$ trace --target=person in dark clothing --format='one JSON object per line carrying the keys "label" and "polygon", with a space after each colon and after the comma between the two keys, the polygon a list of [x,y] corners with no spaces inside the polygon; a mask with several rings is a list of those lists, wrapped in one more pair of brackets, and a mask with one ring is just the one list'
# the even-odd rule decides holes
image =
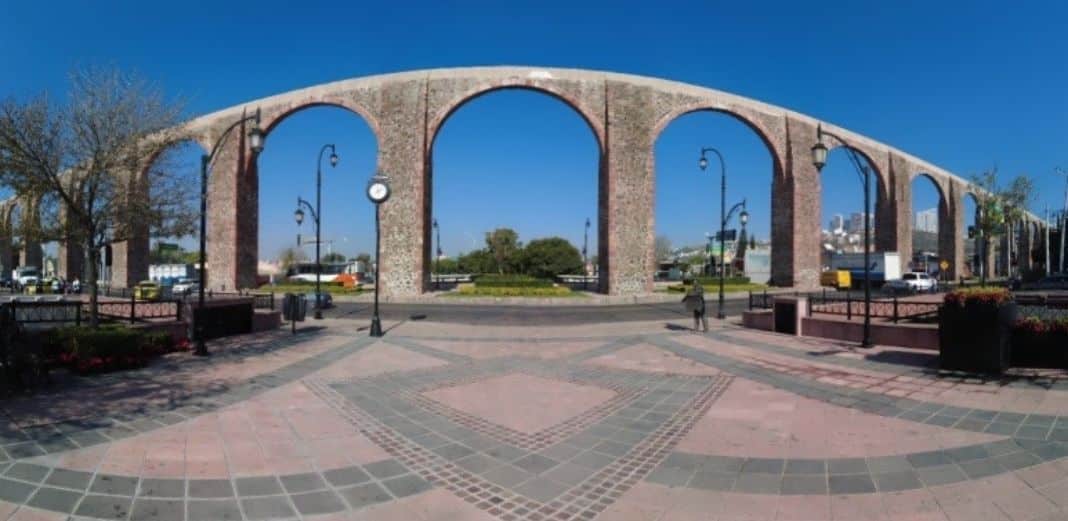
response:
{"label": "person in dark clothing", "polygon": [[696,278],[682,301],[685,305],[687,310],[693,312],[694,322],[694,331],[700,331],[702,325],[704,331],[708,332],[708,323],[706,313],[704,294],[703,288]]}

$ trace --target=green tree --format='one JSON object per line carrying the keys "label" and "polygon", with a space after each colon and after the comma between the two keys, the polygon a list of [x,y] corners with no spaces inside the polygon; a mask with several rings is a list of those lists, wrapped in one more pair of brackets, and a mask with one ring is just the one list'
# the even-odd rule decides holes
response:
{"label": "green tree", "polygon": [[491,232],[487,232],[486,239],[487,248],[492,255],[495,265],[496,271],[500,274],[514,271],[517,254],[522,247],[519,242],[517,232],[509,228],[499,228]]}
{"label": "green tree", "polygon": [[347,260],[343,254],[336,252],[331,252],[321,257],[321,263],[343,263]]}
{"label": "green tree", "polygon": [[359,253],[353,260],[361,263],[364,267],[369,267],[371,263],[371,257],[369,253]]}
{"label": "green tree", "polygon": [[558,237],[531,240],[521,251],[519,264],[522,273],[540,278],[553,278],[558,275],[567,274],[583,274],[583,266],[581,252],[565,239]]}
{"label": "green tree", "polygon": [[278,258],[281,270],[284,272],[292,266],[298,263],[306,261],[307,257],[303,250],[292,247],[287,247],[280,251]]}
{"label": "green tree", "polygon": [[453,274],[459,272],[458,268],[459,264],[457,259],[449,258],[441,258],[432,261],[432,269],[435,274]]}
{"label": "green tree", "polygon": [[457,260],[458,266],[457,268],[459,272],[467,274],[481,274],[495,272],[495,261],[493,255],[486,249],[479,249],[459,256]]}
{"label": "green tree", "polygon": [[1034,196],[1034,186],[1031,179],[1023,175],[1017,176],[1006,186],[1000,185],[997,180],[997,170],[994,168],[972,177],[972,181],[979,189],[974,192],[977,202],[977,212],[976,229],[981,239],[977,243],[983,253],[983,269],[980,274],[981,283],[985,283],[986,277],[991,268],[986,261],[986,254],[995,238],[1008,234],[1008,243],[1011,250],[1013,243],[1013,225],[1022,219]]}

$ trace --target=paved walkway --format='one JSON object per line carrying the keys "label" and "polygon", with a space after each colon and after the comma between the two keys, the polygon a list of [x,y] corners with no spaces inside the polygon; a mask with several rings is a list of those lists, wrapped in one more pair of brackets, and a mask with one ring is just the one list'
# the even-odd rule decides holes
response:
{"label": "paved walkway", "polygon": [[0,402],[0,520],[296,520],[660,520],[1068,519],[1068,373],[1024,370],[994,381],[938,372],[931,352],[884,347],[861,351],[847,344],[788,337],[721,325],[706,335],[690,333],[681,319],[544,327],[449,324],[426,321],[387,322],[385,339],[368,339],[362,321],[327,319],[292,336],[287,330],[211,343],[214,356],[206,360],[176,353],[144,370],[87,379],[63,377],[47,392]]}

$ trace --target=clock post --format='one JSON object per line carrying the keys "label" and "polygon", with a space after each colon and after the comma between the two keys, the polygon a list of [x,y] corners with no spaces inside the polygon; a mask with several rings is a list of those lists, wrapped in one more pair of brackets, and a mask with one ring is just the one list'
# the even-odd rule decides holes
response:
{"label": "clock post", "polygon": [[367,195],[375,207],[375,266],[374,273],[375,280],[373,314],[369,333],[371,337],[379,337],[383,336],[379,312],[379,296],[380,278],[379,274],[380,260],[380,206],[390,197],[389,177],[377,172],[369,182],[367,188]]}

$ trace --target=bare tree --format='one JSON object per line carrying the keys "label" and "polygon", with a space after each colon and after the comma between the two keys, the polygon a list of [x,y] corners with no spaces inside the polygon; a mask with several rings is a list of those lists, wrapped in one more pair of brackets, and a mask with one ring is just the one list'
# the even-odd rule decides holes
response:
{"label": "bare tree", "polygon": [[99,291],[97,285],[100,248],[112,242],[126,240],[141,232],[161,236],[179,236],[191,232],[195,213],[187,187],[176,169],[169,168],[168,152],[186,138],[179,127],[181,107],[166,99],[159,88],[137,77],[111,69],[80,70],[71,74],[69,98],[66,103],[57,103],[44,94],[25,102],[9,99],[0,104],[0,182],[20,194],[39,194],[41,218],[71,242],[82,246],[86,254],[86,282],[90,290],[91,325],[98,324],[97,304]]}
{"label": "bare tree", "polygon": [[298,248],[290,247],[285,247],[279,253],[278,258],[281,269],[284,271],[293,266],[299,263],[307,260],[307,256],[304,251]]}

